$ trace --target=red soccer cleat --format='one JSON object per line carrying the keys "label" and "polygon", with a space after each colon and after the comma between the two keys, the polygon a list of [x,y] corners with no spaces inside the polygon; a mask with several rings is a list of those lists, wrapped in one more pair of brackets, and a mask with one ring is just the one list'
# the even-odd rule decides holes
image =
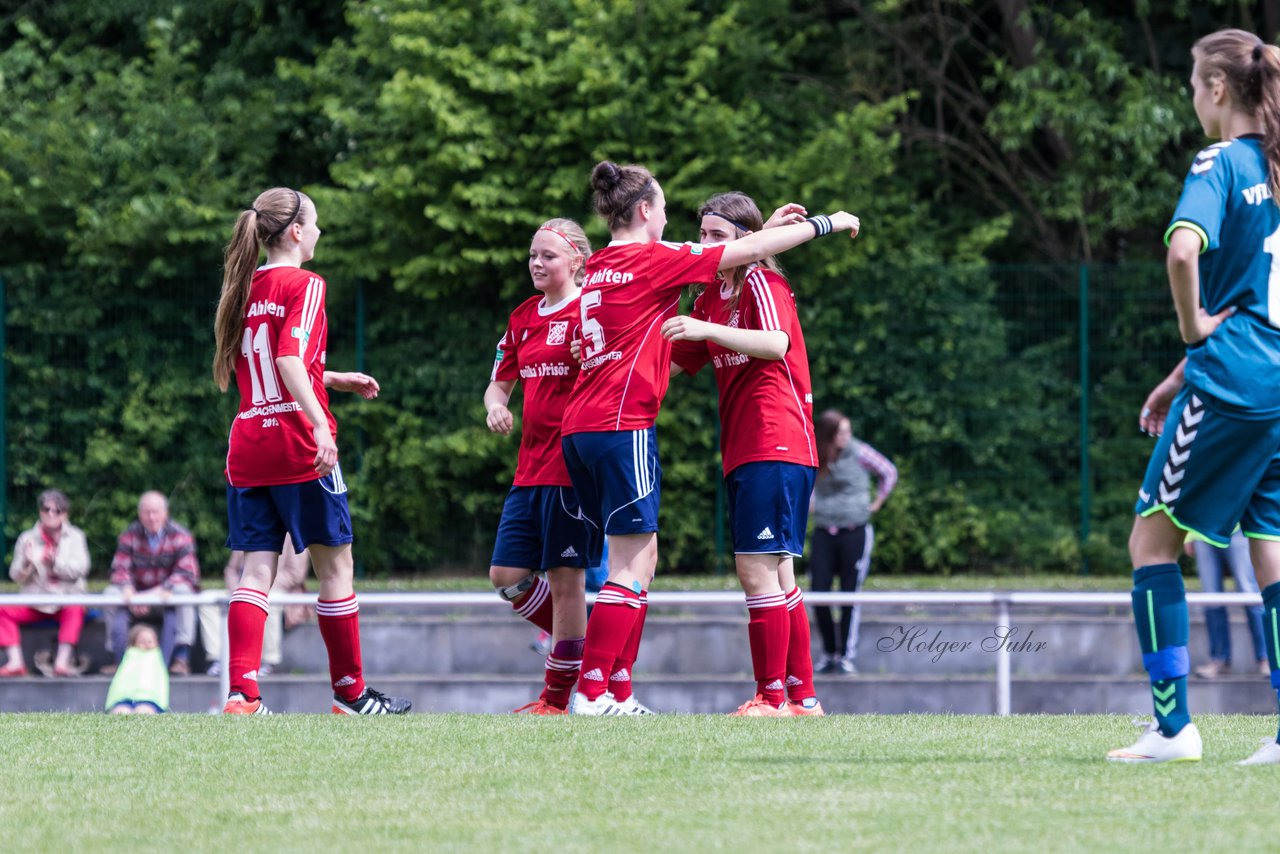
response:
{"label": "red soccer cleat", "polygon": [[513,714],[524,714],[550,716],[553,715],[568,715],[567,710],[551,705],[544,699],[540,699],[513,710]]}

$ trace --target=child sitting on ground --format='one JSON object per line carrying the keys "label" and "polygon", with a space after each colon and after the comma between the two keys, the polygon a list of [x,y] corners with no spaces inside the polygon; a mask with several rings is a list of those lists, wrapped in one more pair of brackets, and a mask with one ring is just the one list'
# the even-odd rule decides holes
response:
{"label": "child sitting on ground", "polygon": [[155,630],[150,624],[138,623],[131,628],[128,637],[129,645],[109,687],[105,708],[110,714],[155,714],[169,711],[169,675]]}

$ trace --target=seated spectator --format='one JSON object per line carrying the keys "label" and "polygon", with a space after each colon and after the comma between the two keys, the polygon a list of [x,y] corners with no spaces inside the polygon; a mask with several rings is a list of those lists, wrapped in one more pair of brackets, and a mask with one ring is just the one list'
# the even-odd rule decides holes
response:
{"label": "seated spectator", "polygon": [[109,687],[106,702],[106,711],[112,714],[155,714],[167,711],[169,707],[169,677],[154,629],[149,624],[141,623],[130,628],[128,637],[129,645]]}
{"label": "seated spectator", "polygon": [[[18,536],[9,573],[12,580],[20,585],[22,594],[72,594],[86,592],[85,579],[91,565],[84,533],[68,521],[69,501],[59,490],[45,490],[38,498],[39,522]],[[0,677],[14,677],[27,675],[21,647],[20,626],[53,617],[59,621],[58,646],[51,673],[57,676],[79,675],[85,669],[74,660],[75,648],[79,641],[85,615],[84,606],[60,606],[25,607],[21,606],[0,607],[0,644],[7,656],[7,662],[0,670]]]}
{"label": "seated spectator", "polygon": [[168,499],[160,492],[150,491],[140,496],[137,519],[120,535],[111,567],[109,591],[120,592],[128,607],[114,609],[109,625],[108,644],[118,664],[124,655],[126,637],[133,622],[142,619],[162,619],[160,647],[172,675],[190,674],[190,647],[195,638],[196,606],[128,606],[134,594],[152,592],[165,596],[196,592],[199,588],[199,569],[194,538],[189,531],[169,518]]}
{"label": "seated spectator", "polygon": [[[259,675],[270,675],[282,660],[283,631],[306,621],[310,607],[305,605],[295,606],[270,605],[264,635],[262,659],[258,671]],[[291,538],[287,537],[277,565],[276,575],[270,591],[271,595],[304,592],[310,561],[306,550],[299,554],[294,549]],[[220,675],[220,664],[223,631],[222,610],[213,604],[199,607],[199,620],[202,641],[208,664],[208,675]],[[233,591],[239,587],[245,560],[245,552],[233,549],[224,570],[224,578],[227,590]],[[289,622],[289,608],[302,609],[302,616],[294,615],[294,622]]]}

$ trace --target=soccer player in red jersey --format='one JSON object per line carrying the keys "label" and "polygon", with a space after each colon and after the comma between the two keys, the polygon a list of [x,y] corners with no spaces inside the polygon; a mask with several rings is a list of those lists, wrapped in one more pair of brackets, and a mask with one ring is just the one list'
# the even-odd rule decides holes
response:
{"label": "soccer player in red jersey", "polygon": [[[694,373],[711,361],[719,391],[722,457],[728,493],[737,575],[743,587],[749,614],[749,638],[757,687],[755,696],[733,714],[744,716],[823,715],[814,690],[809,623],[801,592],[796,584],[793,559],[803,553],[809,505],[817,464],[807,352],[791,288],[773,257],[723,272],[717,282],[697,296],[691,315],[669,318],[662,326],[663,337],[672,342],[672,370]],[[766,225],[754,200],[740,192],[713,195],[699,210],[701,244],[724,245],[777,223],[802,219],[800,205],[790,205],[777,211]]]}
{"label": "soccer player in red jersey", "polygon": [[671,344],[658,333],[663,321],[673,316],[684,284],[713,284],[718,272],[778,254],[815,237],[843,230],[856,237],[859,220],[844,211],[774,228],[719,246],[665,243],[660,239],[666,222],[665,200],[661,186],[645,167],[603,161],[592,172],[595,208],[608,223],[613,242],[590,257],[580,300],[584,362],[563,416],[562,441],[568,471],[588,522],[609,538],[609,575],[589,619],[578,688],[571,701],[570,713],[593,715],[646,713],[630,693],[630,674],[643,628],[647,591],[657,563],[657,519],[660,479],[654,422],[669,381]]}
{"label": "soccer player in red jersey", "polygon": [[[327,340],[326,281],[301,267],[312,259],[320,233],[315,206],[307,196],[289,188],[273,188],[258,195],[250,209],[240,213],[226,251],[223,284],[215,324],[214,380],[224,392],[234,375],[240,398],[239,411],[230,432],[227,460],[228,548],[247,552],[241,582],[231,597],[228,613],[230,692],[223,711],[232,714],[267,714],[257,683],[269,591],[286,535],[298,551],[308,548],[320,583],[318,624],[329,655],[334,714],[399,714],[409,711],[409,700],[387,696],[367,687],[363,679],[357,603],[353,589],[352,534],[344,481],[338,461],[335,421],[328,408],[328,387],[375,397],[379,385],[365,374],[339,374],[324,370]],[[257,268],[262,249],[268,263]]]}
{"label": "soccer player in red jersey", "polygon": [[[578,299],[591,247],[580,225],[569,219],[551,219],[535,231],[529,251],[529,271],[535,288],[542,293],[526,300],[512,314],[497,351],[491,381],[484,395],[488,429],[507,436],[514,426],[508,403],[517,382],[522,385],[524,397],[521,441],[513,486],[505,501],[490,568],[490,579],[499,593],[525,619],[551,634],[552,646],[546,659],[545,688],[540,698],[514,711],[542,715],[565,714],[581,663],[587,617],[584,582],[589,535],[565,466],[561,445],[561,417],[580,368],[569,350],[579,327]],[[547,581],[534,573],[545,570]]]}

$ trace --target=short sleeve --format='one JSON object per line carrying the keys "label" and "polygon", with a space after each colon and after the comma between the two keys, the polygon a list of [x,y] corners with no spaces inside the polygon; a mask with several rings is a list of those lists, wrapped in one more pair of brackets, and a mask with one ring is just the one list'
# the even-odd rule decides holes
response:
{"label": "short sleeve", "polygon": [[[691,375],[695,374],[710,361],[710,351],[706,341],[672,341],[671,362],[677,365],[686,373]],[[705,321],[709,319],[704,306],[705,293],[695,300],[690,314],[692,318]]]}
{"label": "short sleeve", "polygon": [[744,288],[744,300],[749,310],[745,312],[745,328],[761,330],[789,332],[793,327],[796,311],[790,285],[780,276],[767,274],[758,267],[748,274]]}
{"label": "short sleeve", "polygon": [[309,274],[305,282],[291,287],[285,305],[286,311],[276,344],[275,356],[299,356],[308,364],[318,355],[322,336],[315,334],[322,328],[325,308],[326,284],[322,278]]}
{"label": "short sleeve", "polygon": [[1164,238],[1167,246],[1174,231],[1179,228],[1189,228],[1202,238],[1202,252],[1218,248],[1220,244],[1221,228],[1225,215],[1231,181],[1231,163],[1225,152],[1231,142],[1224,142],[1210,146],[1199,153],[1189,170],[1180,199]]}
{"label": "short sleeve", "polygon": [[691,284],[714,284],[721,258],[725,248],[723,244],[714,246],[692,243],[677,244],[660,241],[651,244],[648,275],[654,289],[677,288]]}
{"label": "short sleeve", "polygon": [[497,346],[490,382],[513,382],[519,380],[519,368],[516,353],[516,335],[513,324],[509,324],[508,328]]}

